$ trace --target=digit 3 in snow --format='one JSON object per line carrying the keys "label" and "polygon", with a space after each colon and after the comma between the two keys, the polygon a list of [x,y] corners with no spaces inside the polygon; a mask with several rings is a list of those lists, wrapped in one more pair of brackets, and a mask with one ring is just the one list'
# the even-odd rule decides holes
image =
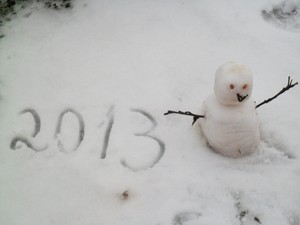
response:
{"label": "digit 3 in snow", "polygon": [[214,94],[210,95],[203,103],[201,113],[200,115],[194,114],[188,111],[187,112],[177,111],[169,111],[164,115],[173,114],[180,114],[189,116],[193,116],[193,124],[200,118],[199,123],[203,134],[206,139],[209,146],[215,151],[225,156],[233,157],[235,158],[251,154],[256,150],[260,142],[259,121],[256,109],[257,108],[273,100],[286,91],[298,84],[298,82],[294,83],[289,76],[287,86],[274,96],[257,105],[255,103],[251,98],[253,83],[252,72],[249,68],[242,64],[234,62],[229,62],[220,66],[217,70],[215,75],[214,90]]}
{"label": "digit 3 in snow", "polygon": [[152,163],[151,164],[139,169],[134,168],[127,163],[125,159],[121,160],[121,164],[125,167],[126,167],[134,171],[144,170],[150,168],[154,167],[160,160],[163,156],[165,152],[165,144],[163,141],[156,137],[151,134],[150,134],[157,126],[157,122],[152,115],[151,115],[145,111],[140,109],[131,109],[131,111],[142,115],[148,119],[151,123],[151,125],[149,129],[143,132],[139,132],[134,134],[135,136],[140,137],[145,137],[151,139],[156,142],[159,148],[159,151],[157,155],[153,157]]}

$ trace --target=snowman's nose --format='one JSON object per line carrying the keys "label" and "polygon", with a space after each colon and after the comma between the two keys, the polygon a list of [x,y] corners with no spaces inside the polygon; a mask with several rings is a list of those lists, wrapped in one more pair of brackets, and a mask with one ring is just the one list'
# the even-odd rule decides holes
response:
{"label": "snowman's nose", "polygon": [[241,102],[249,96],[247,95],[243,96],[238,93],[237,96],[239,102]]}

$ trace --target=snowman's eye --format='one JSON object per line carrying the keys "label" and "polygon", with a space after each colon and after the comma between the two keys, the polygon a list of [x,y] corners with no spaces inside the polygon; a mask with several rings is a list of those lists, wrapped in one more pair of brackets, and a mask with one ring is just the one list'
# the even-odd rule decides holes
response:
{"label": "snowman's eye", "polygon": [[229,86],[232,91],[235,87],[234,84],[230,84]]}
{"label": "snowman's eye", "polygon": [[248,85],[246,84],[244,84],[242,88],[245,90],[246,88],[247,90]]}

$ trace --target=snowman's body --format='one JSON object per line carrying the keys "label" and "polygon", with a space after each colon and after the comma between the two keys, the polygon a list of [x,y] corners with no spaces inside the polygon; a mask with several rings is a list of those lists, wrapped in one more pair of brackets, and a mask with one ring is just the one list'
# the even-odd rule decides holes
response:
{"label": "snowman's body", "polygon": [[203,104],[203,107],[205,118],[200,121],[203,133],[206,138],[209,145],[216,151],[223,155],[234,157],[238,157],[250,154],[254,152],[259,143],[260,138],[259,131],[259,121],[255,109],[255,103],[250,99],[242,105],[231,106],[220,104],[215,95],[211,95]]}
{"label": "snowman's body", "polygon": [[250,98],[252,90],[252,74],[250,70],[243,65],[231,62],[220,67],[217,71],[215,79],[215,93],[207,98],[203,103],[202,112],[205,118],[199,119],[202,131],[210,147],[222,155],[233,157],[238,157],[250,154],[255,151],[260,142],[259,121],[255,108],[255,102]]}

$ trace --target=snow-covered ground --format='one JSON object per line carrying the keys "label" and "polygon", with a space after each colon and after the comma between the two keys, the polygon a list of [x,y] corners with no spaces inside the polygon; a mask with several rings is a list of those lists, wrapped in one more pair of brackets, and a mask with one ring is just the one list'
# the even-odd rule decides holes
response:
{"label": "snow-covered ground", "polygon": [[2,26],[5,35],[0,42],[0,224],[7,225],[85,225],[249,225],[253,224],[274,225],[300,225],[300,88],[297,86],[272,102],[257,109],[261,122],[262,147],[253,155],[239,159],[231,159],[212,152],[206,145],[197,126],[191,126],[192,121],[190,117],[175,115],[163,116],[167,110],[189,110],[197,114],[204,99],[213,92],[214,73],[219,65],[232,60],[247,64],[254,72],[254,88],[252,96],[258,103],[274,95],[286,85],[288,75],[300,82],[300,1],[289,2],[266,0],[262,1],[230,0],[226,1],[168,0],[140,1],[77,0],[71,10],[49,10],[37,4],[33,4],[19,13],[17,18]]}

